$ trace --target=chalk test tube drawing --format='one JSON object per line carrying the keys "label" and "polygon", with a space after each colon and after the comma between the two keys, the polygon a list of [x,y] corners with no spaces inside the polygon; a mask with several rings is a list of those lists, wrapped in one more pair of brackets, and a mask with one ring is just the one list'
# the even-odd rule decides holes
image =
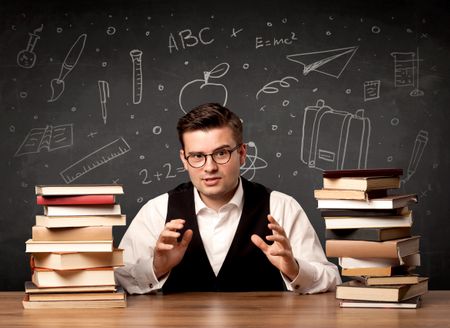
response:
{"label": "chalk test tube drawing", "polygon": [[29,33],[29,37],[28,42],[26,49],[21,50],[17,55],[17,64],[21,67],[29,69],[30,68],[34,67],[36,61],[36,57],[37,57],[34,51],[37,42],[40,37],[37,33],[41,33],[43,29],[43,25],[40,26],[40,27],[36,29],[31,33]]}
{"label": "chalk test tube drawing", "polygon": [[82,33],[73,44],[66,55],[61,67],[59,75],[57,78],[52,79],[50,84],[52,93],[50,98],[47,102],[53,102],[59,99],[64,91],[65,87],[65,79],[69,73],[73,70],[77,63],[84,49],[86,41],[87,35]]}
{"label": "chalk test tube drawing", "polygon": [[349,47],[329,50],[305,53],[288,55],[286,58],[291,61],[303,65],[303,75],[306,75],[313,71],[337,78],[339,78],[342,73],[345,69],[356,52],[358,48],[358,46]]}
{"label": "chalk test tube drawing", "polygon": [[[251,141],[247,143],[248,148],[247,153],[246,160],[244,164],[241,168],[241,175],[243,176],[249,172],[250,172],[249,176],[245,177],[249,180],[251,180],[255,177],[256,173],[256,170],[265,169],[268,165],[268,163],[263,159],[259,157],[258,156],[258,150],[256,144],[252,141]],[[254,154],[252,155],[249,154],[250,149],[254,149]],[[247,163],[247,159],[248,161],[250,163]]]}
{"label": "chalk test tube drawing", "polygon": [[143,78],[142,61],[142,57],[143,51],[136,49],[130,51],[130,54],[133,66],[133,104],[137,104],[141,103],[142,99],[143,85]]}
{"label": "chalk test tube drawing", "polygon": [[21,156],[27,154],[38,153],[45,150],[51,152],[63,148],[69,147],[73,145],[73,124],[65,124],[56,126],[48,125],[44,128],[35,128],[31,129],[18,149],[13,157]]}
{"label": "chalk test tube drawing", "polygon": [[131,150],[131,148],[125,140],[121,137],[108,144],[89,154],[71,165],[59,173],[62,178],[67,185],[82,176],[99,167],[111,161],[116,158],[121,156]]}
{"label": "chalk test tube drawing", "polygon": [[380,87],[381,81],[379,80],[375,80],[371,81],[368,81],[364,82],[364,101],[368,101],[373,100],[380,98]]}
{"label": "chalk test tube drawing", "polygon": [[419,89],[419,62],[422,61],[419,57],[419,51],[417,48],[417,53],[411,52],[395,52],[391,53],[391,56],[394,57],[394,79],[395,87],[404,87],[411,86],[415,88],[410,92],[410,96],[420,96],[425,95],[423,91]]}
{"label": "chalk test tube drawing", "polygon": [[364,109],[359,109],[354,114],[344,111],[339,111],[325,105],[324,100],[319,99],[315,106],[307,106],[304,110],[304,114],[302,132],[301,155],[301,160],[311,168],[322,170],[342,169],[351,168],[366,168],[371,128],[370,120],[364,116]]}
{"label": "chalk test tube drawing", "polygon": [[106,105],[107,101],[110,97],[109,87],[109,83],[107,81],[99,80],[98,83],[101,108],[101,113],[104,124],[106,124],[107,120],[107,107]]}
{"label": "chalk test tube drawing", "polygon": [[413,176],[417,169],[419,163],[420,163],[424,150],[428,143],[428,131],[420,130],[417,135],[414,144],[414,145],[407,170],[406,178],[402,179],[402,183],[406,183]]}
{"label": "chalk test tube drawing", "polygon": [[298,79],[294,77],[290,76],[287,76],[279,80],[275,80],[270,82],[265,85],[258,91],[256,95],[256,99],[258,99],[261,93],[270,94],[278,93],[280,91],[279,90],[278,86],[283,88],[287,88],[290,87],[289,81],[288,83],[287,80],[291,79],[295,81],[296,82],[298,82]]}
{"label": "chalk test tube drawing", "polygon": [[211,83],[210,80],[215,80],[221,78],[226,75],[230,67],[229,63],[221,63],[213,68],[212,70],[203,72],[203,78],[193,80],[185,84],[181,89],[179,95],[179,103],[181,110],[185,113],[199,104],[209,102],[221,103],[224,107],[226,105],[228,96],[228,90],[223,84],[215,83]]}

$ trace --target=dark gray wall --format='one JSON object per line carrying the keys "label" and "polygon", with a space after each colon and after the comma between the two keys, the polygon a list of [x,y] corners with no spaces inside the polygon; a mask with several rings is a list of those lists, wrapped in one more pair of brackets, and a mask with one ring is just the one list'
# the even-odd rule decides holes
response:
{"label": "dark gray wall", "polygon": [[[302,204],[323,243],[324,227],[313,197],[313,190],[321,187],[322,169],[366,167],[402,167],[407,173],[401,191],[419,194],[420,203],[414,207],[414,232],[421,235],[422,266],[419,272],[431,277],[430,286],[434,289],[448,289],[449,253],[449,172],[448,142],[449,138],[449,8],[445,1],[345,1],[256,1],[252,2],[172,1],[44,2],[2,1],[0,8],[0,100],[1,134],[0,261],[0,290],[21,290],[30,276],[24,243],[30,236],[35,214],[43,211],[35,204],[34,185],[57,183],[122,183],[126,193],[119,199],[130,222],[144,202],[188,179],[178,158],[178,144],[175,127],[178,118],[190,107],[208,101],[222,102],[241,116],[245,126],[245,139],[249,144],[249,158],[242,172],[245,177],[292,195]],[[310,116],[320,99],[335,112],[325,115],[316,131]],[[99,87],[110,87],[103,118]],[[49,136],[48,148],[39,147],[43,133]],[[350,119],[348,139],[340,134],[347,126],[343,117]],[[126,228],[115,228],[116,245]],[[142,53],[133,63],[131,53]],[[366,120],[354,117],[357,110]]]}

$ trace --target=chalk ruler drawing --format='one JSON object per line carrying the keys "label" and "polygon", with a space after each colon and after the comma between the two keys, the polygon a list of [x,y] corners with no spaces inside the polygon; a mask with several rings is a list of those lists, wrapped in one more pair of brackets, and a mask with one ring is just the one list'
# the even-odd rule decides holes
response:
{"label": "chalk ruler drawing", "polygon": [[356,52],[359,46],[353,46],[351,47],[343,48],[321,51],[288,55],[286,58],[291,61],[303,65],[303,75],[306,75],[313,71],[337,78],[339,78],[342,73],[345,69]]}
{"label": "chalk ruler drawing", "polygon": [[61,67],[60,72],[58,77],[51,80],[50,85],[52,93],[50,98],[47,102],[53,102],[59,99],[64,91],[65,87],[65,79],[69,73],[73,70],[77,63],[80,57],[83,52],[85,46],[87,35],[82,33],[73,44],[66,55]]}
{"label": "chalk ruler drawing", "polygon": [[179,95],[179,103],[181,110],[185,113],[196,106],[202,103],[211,102],[221,103],[224,106],[226,106],[228,95],[228,89],[222,84],[209,82],[212,80],[218,79],[226,75],[230,67],[229,63],[221,63],[213,68],[212,70],[203,72],[203,79],[195,79],[185,84],[181,89]]}
{"label": "chalk ruler drawing", "polygon": [[133,68],[133,104],[137,104],[141,103],[142,99],[143,85],[143,78],[142,61],[142,57],[143,51],[136,49],[130,51],[130,55],[132,60]]}
{"label": "chalk ruler drawing", "polygon": [[99,80],[98,83],[101,108],[101,113],[104,124],[106,124],[107,120],[107,107],[106,105],[107,101],[110,97],[109,87],[109,83],[107,81]]}
{"label": "chalk ruler drawing", "polygon": [[290,87],[289,81],[288,83],[287,80],[291,79],[295,81],[296,82],[298,82],[298,79],[294,77],[290,76],[287,76],[279,80],[275,80],[270,82],[265,85],[258,91],[256,95],[256,99],[258,99],[261,93],[270,94],[278,93],[280,91],[279,90],[278,86],[283,88],[287,88]]}
{"label": "chalk ruler drawing", "polygon": [[428,131],[420,130],[417,135],[415,139],[414,146],[412,152],[407,170],[406,178],[402,179],[402,183],[406,183],[414,175],[421,160],[424,150],[428,143]]}
{"label": "chalk ruler drawing", "polygon": [[31,33],[29,33],[29,37],[26,49],[21,50],[17,55],[17,64],[21,67],[29,69],[30,68],[34,67],[36,60],[36,54],[34,51],[37,42],[40,37],[37,33],[41,33],[43,29],[43,25],[40,26],[40,27],[36,29]]}
{"label": "chalk ruler drawing", "polygon": [[62,178],[67,185],[82,176],[99,167],[111,161],[116,158],[121,156],[131,150],[131,148],[125,140],[121,137],[102,147],[79,160],[68,167],[59,173]]}
{"label": "chalk ruler drawing", "polygon": [[379,80],[375,80],[371,81],[368,81],[364,82],[364,101],[368,101],[373,100],[380,98],[380,87],[381,81]]}
{"label": "chalk ruler drawing", "polygon": [[56,126],[48,125],[44,128],[35,128],[31,129],[18,149],[13,157],[16,157],[27,154],[38,153],[44,150],[51,152],[63,148],[69,147],[73,145],[73,124],[65,124]]}
{"label": "chalk ruler drawing", "polygon": [[404,87],[411,86],[415,88],[410,92],[410,96],[423,96],[424,92],[419,89],[419,63],[423,60],[419,58],[419,49],[415,52],[395,52],[391,53],[391,56],[394,57],[394,79],[395,87]]}
{"label": "chalk ruler drawing", "polygon": [[315,106],[307,106],[304,111],[304,115],[302,131],[301,156],[301,160],[311,168],[322,170],[327,170],[351,168],[366,168],[369,149],[369,145],[371,129],[370,120],[364,116],[364,109],[359,109],[353,114],[346,111],[339,111],[325,105],[324,100],[319,99]]}
{"label": "chalk ruler drawing", "polygon": [[[249,176],[245,177],[249,180],[251,180],[255,177],[256,173],[256,170],[260,170],[265,168],[269,165],[268,164],[265,160],[259,157],[258,156],[258,150],[256,144],[252,141],[251,141],[247,143],[248,147],[248,149],[246,157],[246,161],[242,167],[241,168],[241,175],[243,176],[249,172],[250,172]],[[249,152],[250,148],[254,149],[254,154],[250,156]],[[249,163],[247,165],[247,161],[248,159]]]}

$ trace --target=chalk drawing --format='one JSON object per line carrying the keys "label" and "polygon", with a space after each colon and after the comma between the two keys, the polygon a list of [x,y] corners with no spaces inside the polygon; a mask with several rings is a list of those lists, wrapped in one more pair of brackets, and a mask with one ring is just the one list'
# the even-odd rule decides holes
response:
{"label": "chalk drawing", "polygon": [[106,124],[107,120],[107,107],[106,105],[107,101],[110,97],[109,87],[109,83],[107,81],[99,80],[98,83],[101,108],[101,113],[104,124]]}
{"label": "chalk drawing", "polygon": [[142,56],[143,52],[141,50],[135,49],[130,51],[130,55],[132,60],[133,68],[133,104],[139,104],[142,100],[143,79],[142,64]]}
{"label": "chalk drawing", "polygon": [[61,96],[64,91],[65,87],[65,79],[69,73],[73,70],[77,63],[84,49],[86,41],[87,35],[82,33],[73,44],[66,55],[61,67],[60,72],[58,77],[51,80],[50,84],[52,93],[50,98],[47,102],[53,102],[57,100]]}
{"label": "chalk drawing", "polygon": [[394,57],[394,79],[395,87],[406,87],[411,86],[415,88],[410,92],[410,96],[420,96],[425,95],[423,91],[419,89],[419,63],[423,60],[419,58],[419,49],[417,49],[417,52],[395,52],[391,53],[391,56]]}
{"label": "chalk drawing", "polygon": [[371,81],[368,81],[364,82],[364,101],[368,101],[378,99],[380,96],[380,85],[381,81],[379,80],[375,80]]}
{"label": "chalk drawing", "polygon": [[287,76],[279,80],[275,80],[268,83],[261,88],[256,94],[256,99],[258,99],[260,94],[262,93],[271,94],[278,93],[280,89],[278,87],[286,88],[290,87],[290,83],[286,81],[290,79],[296,81],[294,82],[298,82],[298,79],[294,77],[290,76]]}
{"label": "chalk drawing", "polygon": [[313,71],[337,78],[339,78],[342,73],[345,69],[356,52],[359,46],[353,46],[351,47],[343,48],[321,51],[288,55],[287,59],[293,62],[300,63],[303,67],[303,74],[306,75]]}
{"label": "chalk drawing", "polygon": [[195,79],[185,84],[181,89],[179,95],[179,105],[182,111],[185,113],[194,107],[202,103],[213,102],[220,103],[224,106],[226,106],[228,95],[228,90],[223,84],[215,83],[211,83],[210,80],[215,80],[221,78],[226,75],[230,67],[228,63],[224,62],[214,67],[212,70],[203,72],[203,79]]}
{"label": "chalk drawing", "polygon": [[402,183],[406,183],[414,175],[421,160],[424,150],[428,143],[429,138],[428,135],[428,131],[420,130],[417,135],[415,139],[414,146],[411,155],[408,167],[406,177],[402,179]]}
{"label": "chalk drawing", "polygon": [[70,183],[93,170],[111,161],[116,158],[121,156],[131,150],[131,148],[125,140],[121,137],[112,142],[98,149],[79,160],[60,172],[60,175],[66,184]]}
{"label": "chalk drawing", "polygon": [[21,67],[29,69],[30,68],[34,67],[36,60],[37,57],[35,52],[34,51],[37,42],[40,37],[37,33],[41,33],[43,29],[43,25],[40,26],[40,27],[36,29],[31,33],[29,33],[29,37],[26,49],[21,50],[17,55],[17,64]]}
{"label": "chalk drawing", "polygon": [[[259,157],[258,156],[258,149],[256,145],[253,141],[251,141],[247,143],[248,148],[246,158],[246,160],[243,166],[241,166],[241,175],[243,176],[248,173],[250,173],[245,177],[249,180],[252,180],[255,176],[256,175],[256,171],[259,170],[267,168],[268,164],[265,160]],[[250,156],[249,152],[250,148],[254,150],[254,154]],[[248,161],[249,163],[246,162]]]}

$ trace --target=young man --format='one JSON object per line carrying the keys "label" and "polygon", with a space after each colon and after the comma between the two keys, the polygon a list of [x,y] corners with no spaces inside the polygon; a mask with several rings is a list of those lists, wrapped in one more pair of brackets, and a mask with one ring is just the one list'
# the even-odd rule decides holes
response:
{"label": "young man", "polygon": [[117,281],[130,293],[145,293],[162,288],[163,292],[204,291],[242,291],[291,290],[301,293],[316,293],[334,289],[335,285],[341,281],[336,265],[327,261],[317,236],[301,206],[291,197],[240,177],[240,167],[245,163],[246,147],[243,141],[241,120],[234,113],[217,104],[204,104],[194,109],[179,120],[177,128],[181,145],[180,158],[189,174],[190,181],[147,202],[132,221],[119,246],[124,249],[124,266],[116,270]]}

